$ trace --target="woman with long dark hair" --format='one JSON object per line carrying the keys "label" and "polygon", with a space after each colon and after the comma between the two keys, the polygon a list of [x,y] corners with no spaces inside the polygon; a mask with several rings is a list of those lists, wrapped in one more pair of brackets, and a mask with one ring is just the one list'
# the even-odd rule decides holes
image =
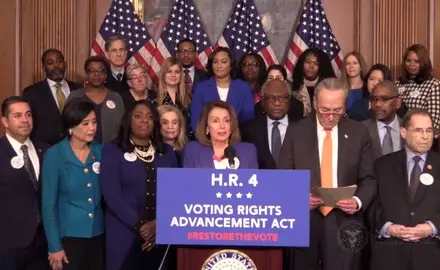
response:
{"label": "woman with long dark hair", "polygon": [[212,101],[221,100],[228,103],[235,111],[239,122],[242,123],[253,118],[255,114],[254,107],[254,99],[252,91],[248,83],[240,79],[235,79],[236,75],[236,63],[229,48],[223,47],[218,47],[209,57],[207,68],[211,77],[210,79],[199,83],[196,88],[191,105],[191,123],[192,127],[196,127],[202,111],[205,104]]}
{"label": "woman with long dark hair", "polygon": [[293,86],[292,88],[294,96],[304,104],[304,116],[308,116],[313,110],[313,99],[315,86],[321,81],[326,78],[335,77],[335,74],[330,61],[325,52],[315,48],[310,48],[303,52],[300,56],[293,72]]}
{"label": "woman with long dark hair", "polygon": [[146,100],[141,100],[133,103],[132,107],[127,110],[123,118],[118,139],[115,143],[106,144],[103,151],[101,181],[102,191],[106,205],[105,217],[106,233],[106,260],[107,270],[118,270],[157,269],[166,256],[168,249],[163,246],[156,246],[155,242],[156,222],[156,199],[157,167],[177,167],[177,160],[172,147],[164,143],[160,131],[159,116],[156,107]]}

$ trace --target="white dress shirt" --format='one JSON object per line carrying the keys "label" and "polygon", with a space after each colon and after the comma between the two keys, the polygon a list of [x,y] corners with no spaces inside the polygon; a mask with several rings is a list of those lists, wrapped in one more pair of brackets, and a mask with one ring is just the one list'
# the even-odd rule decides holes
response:
{"label": "white dress shirt", "polygon": [[[57,105],[59,107],[58,101],[57,97],[56,92],[57,89],[55,85],[58,84],[54,81],[49,79],[47,79],[47,81],[51,90],[52,94]],[[66,99],[66,101],[71,91],[67,82],[64,78],[60,83],[61,85],[61,90],[63,93]]]}
{"label": "white dress shirt", "polygon": [[[40,165],[38,155],[36,150],[29,138],[28,138],[24,144],[28,147],[28,153],[35,171],[36,175],[36,178],[38,181],[40,169]],[[7,138],[14,150],[17,154],[17,156],[23,157],[23,151],[20,149],[23,144],[19,142],[8,134],[6,133]]]}
{"label": "white dress shirt", "polygon": [[189,73],[188,73],[191,79],[191,82],[194,83],[195,71],[195,67],[193,66],[189,68],[184,68],[184,70],[189,70]]}
{"label": "white dress shirt", "polygon": [[268,143],[270,152],[272,153],[272,135],[273,123],[276,121],[278,121],[280,124],[278,126],[280,132],[281,138],[281,145],[282,145],[284,140],[287,129],[289,123],[287,114],[286,113],[285,117],[279,120],[273,120],[267,116],[267,120],[268,138]]}
{"label": "white dress shirt", "polygon": [[[331,131],[332,147],[332,180],[333,188],[337,188],[338,186],[338,178],[337,174],[338,166],[338,125],[334,126]],[[320,123],[318,119],[316,119],[317,123],[318,146],[320,163],[321,165],[322,157],[323,145],[325,137],[326,137],[326,132],[325,130]],[[358,197],[357,196],[353,196],[353,198],[357,201],[358,207],[359,210],[362,206],[362,203]]]}
{"label": "white dress shirt", "polygon": [[228,91],[229,93],[229,88],[223,88],[217,87],[218,92],[220,99],[221,100],[225,102],[227,101]]}

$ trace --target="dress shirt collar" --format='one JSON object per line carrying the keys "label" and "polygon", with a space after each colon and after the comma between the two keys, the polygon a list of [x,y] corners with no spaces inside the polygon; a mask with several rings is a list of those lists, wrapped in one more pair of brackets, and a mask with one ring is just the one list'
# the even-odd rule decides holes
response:
{"label": "dress shirt collar", "polygon": [[[399,121],[397,115],[395,115],[395,118],[393,120],[388,126],[390,126],[392,130],[399,132],[400,126]],[[384,127],[388,125],[383,122],[378,120],[377,119],[378,128],[379,130],[384,128]]]}
{"label": "dress shirt collar", "polygon": [[[320,134],[326,134],[326,130],[324,128],[320,123],[318,118],[316,115],[317,130],[319,135]],[[331,129],[331,133],[333,134],[338,131],[338,124],[336,125]]]}
{"label": "dress shirt collar", "polygon": [[[21,143],[7,133],[6,132],[6,136],[7,138],[14,150],[17,154],[21,153],[22,155],[21,145],[22,147],[23,143]],[[33,145],[28,137],[24,144],[25,145],[28,147],[28,150],[34,149]]]}
{"label": "dress shirt collar", "polygon": [[287,113],[282,119],[276,120],[271,119],[268,115],[267,118],[267,124],[269,128],[275,121],[276,121],[283,125],[287,127],[289,124],[288,117]]}
{"label": "dress shirt collar", "polygon": [[[48,78],[47,77],[47,81],[51,89],[58,83],[54,81]],[[65,79],[63,78],[61,82],[60,83],[61,87],[64,86],[68,85],[67,84]]]}
{"label": "dress shirt collar", "polygon": [[116,68],[112,65],[110,65],[111,72],[114,78],[117,79],[117,75],[119,74],[123,74],[121,75],[124,76],[125,68],[125,67],[120,71],[116,70]]}
{"label": "dress shirt collar", "polygon": [[189,74],[194,74],[195,70],[195,68],[196,67],[192,66],[188,68],[185,68],[184,66],[183,70],[188,70],[189,72]]}
{"label": "dress shirt collar", "polygon": [[413,161],[413,157],[417,155],[418,156],[420,157],[423,163],[426,162],[427,154],[427,152],[426,152],[422,154],[416,153],[414,152],[406,146],[405,145],[405,149],[407,158],[407,164],[412,161]]}

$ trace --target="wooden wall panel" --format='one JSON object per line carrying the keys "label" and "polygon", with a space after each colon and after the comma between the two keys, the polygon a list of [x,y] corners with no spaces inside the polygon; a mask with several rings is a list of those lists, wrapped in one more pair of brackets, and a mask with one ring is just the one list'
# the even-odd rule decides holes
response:
{"label": "wooden wall panel", "polygon": [[84,60],[89,56],[91,40],[90,27],[91,15],[95,16],[95,12],[89,12],[94,5],[94,1],[84,0],[25,0],[22,5],[22,42],[21,47],[23,54],[21,69],[22,70],[21,87],[23,88],[35,82],[42,80],[45,76],[41,64],[41,56],[44,51],[49,48],[56,48],[63,52],[68,65],[66,75],[68,79],[81,82],[83,75],[83,66]]}
{"label": "wooden wall panel", "polygon": [[390,67],[395,78],[401,75],[401,66],[403,53],[407,47],[413,44],[418,43],[425,45],[429,49],[429,0],[374,0],[374,9],[373,28],[374,30],[372,38],[373,44],[373,63],[382,63]]}

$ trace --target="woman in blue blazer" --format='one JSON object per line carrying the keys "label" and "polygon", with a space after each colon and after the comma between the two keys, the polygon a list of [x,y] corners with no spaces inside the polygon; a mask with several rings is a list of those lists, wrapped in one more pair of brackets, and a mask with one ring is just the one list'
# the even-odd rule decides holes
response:
{"label": "woman in blue blazer", "polygon": [[93,104],[87,100],[76,99],[66,105],[62,114],[63,123],[68,131],[68,136],[63,140],[49,149],[44,156],[42,175],[42,217],[49,248],[49,259],[52,269],[76,270],[89,269],[104,270],[104,218],[101,206],[101,196],[99,178],[102,147],[93,141],[97,128],[97,122]]}
{"label": "woman in blue blazer", "polygon": [[106,144],[103,151],[101,181],[102,192],[106,203],[105,219],[106,231],[106,260],[107,270],[119,270],[128,269],[133,270],[158,269],[166,253],[167,247],[155,245],[156,203],[156,172],[158,167],[177,167],[177,159],[172,147],[167,144],[163,143],[160,131],[159,116],[156,108],[149,102],[145,100],[135,101],[132,108],[125,112],[120,130],[119,138],[116,143]]}
{"label": "woman in blue blazer", "polygon": [[196,130],[196,141],[189,142],[184,149],[183,167],[188,168],[205,168],[228,169],[257,169],[258,167],[256,147],[253,144],[240,142],[240,136],[237,118],[233,108],[225,102],[221,101],[213,101],[206,104],[203,109],[201,117]]}
{"label": "woman in blue blazer", "polygon": [[209,80],[198,83],[194,92],[191,104],[191,123],[192,127],[197,127],[196,126],[204,105],[210,101],[221,100],[227,102],[234,109],[240,123],[250,120],[254,117],[254,99],[252,91],[248,83],[239,79],[234,79],[236,71],[236,63],[229,48],[223,47],[219,47],[210,55],[207,66],[208,72],[212,75]]}

